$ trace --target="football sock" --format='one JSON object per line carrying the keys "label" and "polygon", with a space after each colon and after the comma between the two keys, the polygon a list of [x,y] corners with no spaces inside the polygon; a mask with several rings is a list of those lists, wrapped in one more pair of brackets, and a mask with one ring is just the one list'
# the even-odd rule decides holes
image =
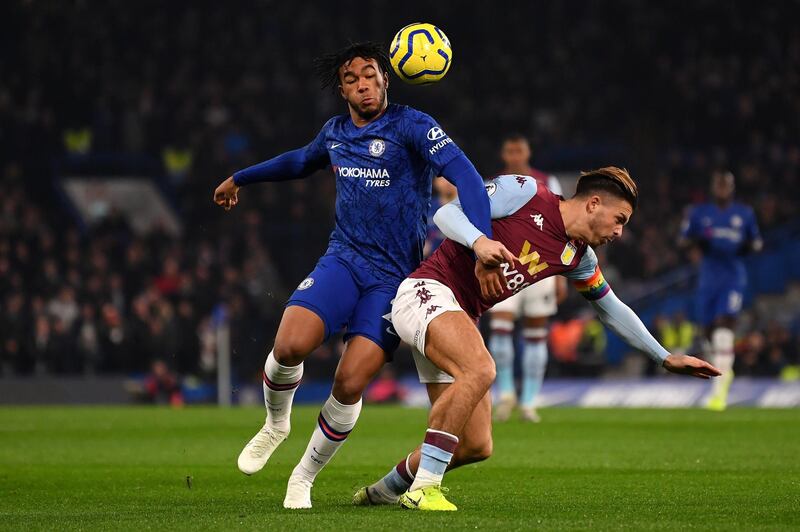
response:
{"label": "football sock", "polygon": [[445,432],[432,429],[428,429],[421,450],[420,461],[416,475],[408,491],[412,491],[429,486],[439,486],[459,441],[457,436]]}
{"label": "football sock", "polygon": [[345,405],[339,402],[331,395],[323,406],[318,417],[318,421],[304,454],[299,463],[295,468],[292,474],[299,474],[309,481],[313,482],[316,476],[331,459],[345,441],[357,422],[362,406],[362,399],[352,405]]}
{"label": "football sock", "polygon": [[394,468],[381,479],[368,487],[367,494],[371,501],[375,502],[375,498],[380,500],[376,502],[396,502],[399,497],[408,490],[413,482],[414,477],[409,468],[408,462],[410,455],[398,463]]}
{"label": "football sock", "polygon": [[546,370],[548,355],[547,343],[542,333],[546,334],[546,329],[525,329],[525,346],[523,358],[523,382],[521,398],[521,406],[530,408],[534,407],[535,400],[541,388],[544,378]]}
{"label": "football sock", "polygon": [[489,342],[489,350],[495,360],[496,368],[496,380],[499,394],[502,396],[516,395],[513,373],[514,354],[513,335],[513,322],[506,320],[491,319],[491,326],[492,333]]}
{"label": "football sock", "polygon": [[720,327],[713,330],[711,335],[712,357],[712,364],[716,366],[723,374],[720,378],[713,379],[712,384],[712,396],[725,396],[732,379],[732,373],[734,361],[734,346],[735,336],[733,331],[728,328]]}
{"label": "football sock", "polygon": [[265,404],[268,413],[267,422],[272,427],[281,431],[288,431],[290,427],[290,417],[293,398],[296,390],[300,383],[303,373],[303,363],[296,366],[283,366],[275,360],[273,352],[271,350],[265,363],[263,375],[263,387]]}

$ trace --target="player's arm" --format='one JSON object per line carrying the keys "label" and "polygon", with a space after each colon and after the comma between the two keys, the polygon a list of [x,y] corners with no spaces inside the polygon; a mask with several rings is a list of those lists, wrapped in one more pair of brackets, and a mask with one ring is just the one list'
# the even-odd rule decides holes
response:
{"label": "player's arm", "polygon": [[240,187],[254,183],[283,181],[306,177],[330,164],[325,141],[326,124],[314,140],[304,147],[286,152],[278,156],[236,172],[217,187],[214,194],[214,202],[228,210],[238,203],[238,192]]}
{"label": "player's arm", "polygon": [[757,222],[755,214],[752,209],[748,208],[747,211],[747,215],[745,218],[745,238],[739,250],[739,255],[746,255],[752,253],[756,253],[761,251],[763,247],[763,242]]}
{"label": "player's arm", "polygon": [[[496,219],[511,215],[524,205],[536,194],[537,188],[535,179],[514,175],[504,175],[496,178],[485,185],[486,195],[489,199],[491,219]],[[433,220],[445,236],[475,251],[482,262],[487,262],[481,258],[482,246],[489,237],[473,224],[466,215],[460,196],[454,200],[438,209],[434,215]],[[506,259],[509,263],[513,262],[513,255]]]}
{"label": "player's arm", "polygon": [[670,372],[686,374],[705,379],[720,375],[719,370],[704,361],[692,356],[671,354],[654,338],[633,310],[621,301],[613,292],[600,271],[593,251],[589,248],[577,268],[568,274],[581,294],[590,302],[597,312],[600,320],[630,345],[643,352]]}
{"label": "player's arm", "polygon": [[408,108],[403,116],[403,121],[408,141],[415,151],[431,167],[456,187],[463,206],[463,211],[472,224],[490,239],[491,235],[491,221],[489,200],[483,187],[483,179],[463,152],[442,129],[434,119],[427,114]]}
{"label": "player's arm", "polygon": [[700,223],[700,214],[699,207],[693,207],[687,213],[681,226],[681,232],[678,241],[679,246],[683,248],[688,248],[695,245],[704,250],[708,248],[708,240],[703,236],[702,227]]}

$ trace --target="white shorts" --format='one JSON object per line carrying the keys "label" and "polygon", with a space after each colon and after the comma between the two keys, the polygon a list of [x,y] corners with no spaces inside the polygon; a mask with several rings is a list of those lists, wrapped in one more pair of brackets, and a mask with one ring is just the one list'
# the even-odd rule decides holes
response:
{"label": "white shorts", "polygon": [[421,383],[450,383],[454,381],[453,377],[437,367],[424,356],[425,350],[425,341],[428,325],[435,318],[445,312],[452,311],[463,311],[450,288],[436,280],[408,278],[400,284],[392,306],[392,326],[403,341],[410,345]]}
{"label": "white shorts", "polygon": [[499,302],[492,307],[491,311],[512,313],[516,317],[520,315],[527,317],[542,317],[555,315],[557,313],[556,290],[556,279],[554,275],[537,282],[505,300]]}

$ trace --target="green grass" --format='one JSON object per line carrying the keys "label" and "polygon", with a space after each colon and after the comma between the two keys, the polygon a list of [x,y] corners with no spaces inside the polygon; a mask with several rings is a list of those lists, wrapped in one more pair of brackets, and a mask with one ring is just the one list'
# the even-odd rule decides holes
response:
{"label": "green grass", "polygon": [[295,408],[293,432],[260,474],[248,478],[237,471],[235,461],[240,449],[260,425],[260,409],[188,408],[182,411],[157,408],[0,408],[0,529],[24,530],[103,529],[261,530],[308,529],[435,530],[439,527],[510,529],[783,529],[800,527],[800,411],[736,409],[720,414],[691,410],[597,410],[545,409],[543,424],[536,426],[513,422],[495,427],[495,454],[489,461],[457,470],[446,476],[451,498],[460,508],[454,515],[402,511],[396,507],[355,508],[348,505],[354,489],[379,477],[422,438],[426,411],[368,406],[350,440],[315,484],[313,510],[290,513],[282,509],[285,481],[302,452],[315,420],[317,409]]}

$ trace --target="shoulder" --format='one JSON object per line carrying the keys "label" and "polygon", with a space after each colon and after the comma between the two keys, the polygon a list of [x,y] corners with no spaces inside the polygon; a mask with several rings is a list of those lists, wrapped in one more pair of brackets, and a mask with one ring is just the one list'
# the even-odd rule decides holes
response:
{"label": "shoulder", "polygon": [[496,177],[486,183],[487,192],[490,196],[498,189],[504,190],[510,192],[516,190],[526,189],[529,194],[534,195],[542,188],[538,187],[537,180],[530,176],[511,174],[504,174]]}
{"label": "shoulder", "polygon": [[349,114],[339,114],[341,115],[336,115],[327,120],[321,129],[322,132],[326,132],[330,130],[334,130],[345,126],[347,120],[351,120]]}

